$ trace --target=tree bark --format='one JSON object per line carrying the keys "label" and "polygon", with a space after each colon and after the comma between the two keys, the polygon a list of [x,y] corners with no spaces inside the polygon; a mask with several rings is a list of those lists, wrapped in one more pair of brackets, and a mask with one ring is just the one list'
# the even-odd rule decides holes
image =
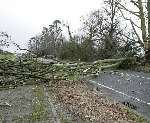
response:
{"label": "tree bark", "polygon": [[143,7],[142,2],[142,0],[138,0],[139,10],[140,17],[141,23],[142,37],[144,44],[144,46],[147,41],[146,38],[146,30],[145,19]]}
{"label": "tree bark", "polygon": [[142,37],[144,45],[145,55],[145,60],[146,64],[148,62],[150,62],[150,1],[148,0],[147,2],[147,6],[148,20],[148,36],[146,30],[147,30],[146,27],[146,23],[145,18],[144,11],[142,3],[142,0],[138,0],[139,11],[141,23]]}
{"label": "tree bark", "polygon": [[145,55],[146,62],[150,63],[150,1],[148,0],[147,2],[147,6],[148,20],[148,32],[147,45]]}

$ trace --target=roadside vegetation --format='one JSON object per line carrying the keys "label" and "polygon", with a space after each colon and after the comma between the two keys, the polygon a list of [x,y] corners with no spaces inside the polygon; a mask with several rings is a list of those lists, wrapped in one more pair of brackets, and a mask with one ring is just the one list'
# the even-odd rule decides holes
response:
{"label": "roadside vegetation", "polygon": [[8,52],[3,52],[1,53],[0,54],[0,60],[9,60],[13,61],[17,59],[16,58],[15,54]]}
{"label": "roadside vegetation", "polygon": [[[63,106],[63,108],[69,112],[77,120],[87,123],[87,122],[122,123],[150,123],[145,118],[137,114],[121,104],[102,95],[98,95],[96,91],[90,89],[87,81],[83,81],[85,77],[98,75],[103,71],[108,70],[129,69],[150,72],[150,23],[146,23],[150,21],[150,3],[148,0],[144,10],[145,5],[141,0],[126,2],[135,5],[139,11],[138,14],[128,9],[124,0],[109,0],[104,2],[104,8],[90,12],[89,14],[82,19],[83,24],[79,32],[75,34],[73,33],[69,24],[63,23],[59,20],[55,20],[52,24],[47,27],[43,27],[41,33],[33,37],[29,40],[28,49],[23,49],[11,39],[7,33],[3,32],[0,33],[0,47],[7,47],[11,44],[15,45],[20,50],[26,53],[18,54],[12,53],[0,50],[0,87],[1,91],[8,89],[14,89],[20,86],[31,85],[35,85],[34,95],[36,99],[33,103],[33,110],[29,117],[28,117],[31,122],[41,122],[48,117],[47,106],[43,102],[45,95],[44,88],[48,88],[48,93],[55,96],[55,101]],[[136,16],[137,20],[142,23],[138,26],[135,20],[129,19],[124,13],[128,12],[132,16]],[[58,113],[59,120],[62,122],[70,122],[70,120]],[[63,30],[67,30],[68,34],[64,34]],[[136,32],[138,31],[143,35],[141,36]],[[53,99],[53,96],[48,97]],[[19,121],[24,120],[20,118]],[[125,21],[129,21],[126,24]]]}
{"label": "roadside vegetation", "polygon": [[[35,58],[30,59],[28,58],[22,57],[17,60],[1,60],[1,75],[0,73],[1,81],[1,86],[0,86],[2,90],[7,89],[16,88],[19,86],[32,85],[36,85],[36,88],[34,89],[35,99],[33,102],[33,110],[31,115],[22,119],[18,119],[19,121],[27,119],[26,120],[34,122],[38,122],[46,120],[48,117],[47,107],[43,101],[45,97],[45,93],[42,86],[47,86],[49,95],[54,94],[57,102],[63,104],[64,109],[68,110],[72,117],[77,117],[76,121],[77,120],[81,120],[84,122],[122,122],[148,123],[146,119],[125,107],[121,104],[110,99],[102,95],[97,95],[95,91],[91,91],[91,90],[88,86],[88,82],[82,80],[89,75],[96,75],[106,69],[113,69],[115,70],[126,64],[131,66],[135,63],[135,59],[131,58],[113,59],[100,60],[92,62],[73,62],[60,61],[56,63],[51,63],[47,64],[41,63]],[[58,116],[61,122],[69,122],[71,121],[62,115],[60,113]],[[52,96],[49,97],[53,99]]]}

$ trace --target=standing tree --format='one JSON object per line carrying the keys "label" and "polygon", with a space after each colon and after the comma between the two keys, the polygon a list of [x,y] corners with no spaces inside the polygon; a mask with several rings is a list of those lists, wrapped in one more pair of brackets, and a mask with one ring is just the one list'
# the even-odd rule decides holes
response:
{"label": "standing tree", "polygon": [[0,32],[0,47],[2,48],[6,46],[7,48],[9,46],[10,40],[10,36],[5,32]]}
{"label": "standing tree", "polygon": [[[89,40],[91,44],[89,44],[95,46],[99,49],[100,53],[99,53],[102,57],[103,58],[110,58],[114,56],[117,52],[118,48],[120,44],[123,40],[123,30],[121,26],[120,27],[120,22],[118,13],[119,13],[118,5],[117,3],[121,0],[109,0],[105,1],[105,6],[103,10],[101,11],[95,11],[92,13],[90,15],[86,20],[84,23],[84,27],[83,29],[85,33],[85,37],[88,38],[88,42]],[[102,54],[104,55],[101,55]]]}
{"label": "standing tree", "polygon": [[30,39],[29,46],[30,44],[29,49],[31,49],[31,51],[36,52],[37,52],[38,55],[39,53],[39,56],[45,56],[50,55],[57,56],[58,54],[58,50],[61,46],[63,42],[64,38],[62,32],[61,26],[61,22],[59,20],[55,20],[52,25],[49,25],[48,29],[47,27],[43,27],[42,33],[39,35]]}
{"label": "standing tree", "polygon": [[[139,39],[141,46],[143,46],[143,47],[145,51],[145,56],[146,62],[149,62],[150,60],[150,2],[149,0],[145,1],[141,0],[132,0],[129,2],[126,3],[130,3],[128,4],[123,4],[118,2],[118,6],[122,14],[122,15],[125,19],[130,21],[134,31],[135,31],[137,36]],[[140,23],[134,19],[134,20],[132,19],[127,17],[130,15],[129,14],[133,17],[140,21]],[[134,6],[134,11],[129,8],[132,5],[128,5],[131,4]],[[138,33],[139,30],[137,29],[140,29],[141,33],[142,36],[141,37]],[[129,13],[125,15],[128,15],[128,16],[125,16],[123,13],[123,11],[127,13]],[[136,10],[138,11],[135,11]],[[138,26],[139,25],[141,26]]]}
{"label": "standing tree", "polygon": [[37,56],[41,56],[42,54],[41,50],[40,49],[40,42],[41,36],[40,35],[30,38],[29,42],[28,47],[30,51],[31,52],[37,55]]}

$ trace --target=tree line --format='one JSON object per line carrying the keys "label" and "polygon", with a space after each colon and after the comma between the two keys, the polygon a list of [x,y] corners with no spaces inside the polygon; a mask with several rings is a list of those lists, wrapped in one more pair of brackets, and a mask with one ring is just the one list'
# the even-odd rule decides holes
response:
{"label": "tree line", "polygon": [[[59,20],[55,20],[52,24],[47,27],[43,27],[43,29],[40,34],[33,37],[29,40],[29,50],[33,53],[40,57],[52,55],[53,56],[62,59],[74,60],[89,61],[93,61],[98,59],[117,58],[136,55],[143,51],[145,53],[145,57],[146,61],[150,61],[150,1],[134,0],[129,1],[123,0],[104,0],[104,5],[101,9],[90,12],[89,14],[82,19],[83,24],[80,30],[76,35],[72,33],[70,25],[63,23]],[[68,36],[62,32],[67,29]],[[130,7],[131,4],[134,8],[132,10]]]}

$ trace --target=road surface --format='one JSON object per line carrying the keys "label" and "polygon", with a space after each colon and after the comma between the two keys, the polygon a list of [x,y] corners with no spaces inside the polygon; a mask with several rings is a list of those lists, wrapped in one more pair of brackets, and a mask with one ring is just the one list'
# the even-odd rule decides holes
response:
{"label": "road surface", "polygon": [[96,78],[91,79],[90,82],[95,83],[97,86],[97,90],[103,90],[104,93],[109,96],[121,102],[131,108],[135,110],[141,114],[149,118],[150,118],[150,73],[139,72],[129,71],[106,71],[101,73],[100,73],[98,77]]}

